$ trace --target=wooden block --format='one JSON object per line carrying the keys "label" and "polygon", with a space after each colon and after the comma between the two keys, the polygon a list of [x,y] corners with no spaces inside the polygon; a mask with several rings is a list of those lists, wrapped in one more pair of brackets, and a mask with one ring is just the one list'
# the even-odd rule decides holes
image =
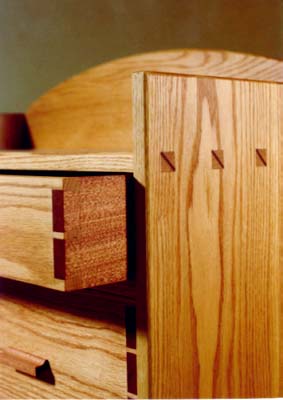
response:
{"label": "wooden block", "polygon": [[27,117],[35,148],[40,149],[55,149],[108,151],[110,152],[133,151],[132,98],[132,73],[139,71],[154,71],[241,78],[274,81],[283,81],[283,62],[253,55],[217,50],[175,49],[176,50],[161,51],[135,55],[116,60],[97,66],[69,79],[47,92],[33,103],[28,110]]}
{"label": "wooden block", "polygon": [[[282,176],[280,180],[283,117],[282,108],[282,85],[270,83],[152,73],[144,74],[135,75],[135,129],[137,140],[135,176],[145,191],[146,238],[147,316],[148,331],[138,331],[137,356],[148,352],[148,357],[143,360],[143,375],[138,374],[139,397],[166,398],[235,398],[277,397],[282,395],[283,369],[282,323],[283,319],[282,285],[283,269],[279,256],[282,239],[281,217]],[[172,173],[162,173],[160,166],[160,154],[165,148],[175,152],[176,170]],[[256,149],[260,149],[262,159],[269,154],[266,167],[259,168]],[[212,151],[216,151],[217,159],[218,171],[212,168]]]}
{"label": "wooden block", "polygon": [[0,248],[0,276],[61,290],[72,290],[126,280],[127,276],[126,202],[126,175],[114,175],[79,177],[61,177],[21,176],[1,175],[0,180],[0,231],[1,235]]}

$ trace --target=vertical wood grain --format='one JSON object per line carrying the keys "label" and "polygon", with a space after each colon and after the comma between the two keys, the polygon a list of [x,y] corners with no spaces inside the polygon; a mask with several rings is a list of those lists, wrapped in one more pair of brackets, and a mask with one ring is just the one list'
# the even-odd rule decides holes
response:
{"label": "vertical wood grain", "polygon": [[[279,288],[281,269],[279,258],[279,144],[282,128],[278,112],[280,105],[280,85],[247,81],[153,74],[139,75],[145,86],[145,109],[142,121],[145,147],[145,175],[146,213],[149,371],[149,389],[151,397],[268,397],[279,396],[280,372],[280,295]],[[160,154],[165,151],[175,151],[175,171],[171,173],[161,172]],[[222,151],[226,167],[218,169],[211,168],[211,150]],[[256,148],[267,150],[268,165],[258,168],[256,162]],[[144,90],[141,84],[136,91]],[[136,173],[137,180],[143,175]]]}

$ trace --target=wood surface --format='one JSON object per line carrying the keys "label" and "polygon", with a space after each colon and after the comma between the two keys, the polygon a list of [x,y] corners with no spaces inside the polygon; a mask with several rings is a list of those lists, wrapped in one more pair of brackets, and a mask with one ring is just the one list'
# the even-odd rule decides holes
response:
{"label": "wood surface", "polygon": [[222,51],[186,49],[179,49],[141,54],[120,59],[97,66],[67,80],[45,94],[35,101],[27,111],[27,117],[35,149],[62,149],[75,150],[82,149],[106,152],[129,152],[133,151],[132,128],[132,91],[131,76],[133,72],[142,71],[156,71],[215,76],[246,78],[273,81],[283,81],[283,62],[252,55]]}
{"label": "wood surface", "polygon": [[[61,290],[71,290],[127,280],[126,198],[126,177],[122,175],[108,175],[84,177],[62,177],[28,176],[0,175],[0,230],[1,234],[0,249],[0,276]],[[61,198],[61,203],[54,201],[56,192]]]}
{"label": "wood surface", "polygon": [[18,151],[0,151],[0,170],[12,170],[35,171],[68,171],[91,172],[133,172],[133,158],[132,153],[106,153],[102,152],[100,153],[80,152],[72,153],[58,152]]}
{"label": "wood surface", "polygon": [[[146,261],[148,329],[146,342],[144,332],[138,332],[137,355],[148,352],[148,358],[143,360],[143,376],[138,375],[140,397],[167,398],[184,398],[279,397],[283,379],[282,335],[280,331],[280,313],[282,270],[279,257],[280,247],[280,189],[280,141],[282,137],[282,84],[151,73],[135,75],[134,107],[136,143],[136,178],[145,191],[146,241]],[[265,150],[266,165],[257,165],[258,149]],[[173,168],[164,169],[164,155],[170,153],[169,164],[175,163]],[[221,168],[215,168],[215,154],[220,160]],[[281,325],[283,320],[281,304]]]}
{"label": "wood surface", "polygon": [[103,285],[127,280],[127,232],[126,209],[126,177],[122,175],[106,175],[101,176],[67,179],[63,180],[64,202],[64,226],[65,234],[66,270],[65,285],[66,290],[72,290],[80,288]]}
{"label": "wood surface", "polygon": [[[55,380],[55,385],[49,384],[19,373],[9,366],[0,364],[0,398],[28,399],[61,399],[127,398],[127,381],[126,344],[124,322],[124,310],[121,304],[103,301],[95,295],[86,296],[82,293],[78,296],[71,296],[67,293],[58,293],[45,289],[40,299],[36,298],[33,290],[31,300],[28,294],[22,297],[19,289],[16,294],[3,292],[0,300],[1,328],[0,347],[12,346],[29,353],[38,355],[49,360]],[[70,300],[72,307],[67,308]]]}

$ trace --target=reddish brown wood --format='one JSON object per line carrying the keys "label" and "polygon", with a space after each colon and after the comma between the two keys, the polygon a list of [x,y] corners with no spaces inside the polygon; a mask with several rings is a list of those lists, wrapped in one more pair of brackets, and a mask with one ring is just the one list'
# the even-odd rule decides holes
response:
{"label": "reddish brown wood", "polygon": [[0,350],[0,363],[5,364],[16,369],[16,371],[44,381],[53,384],[55,383],[55,379],[50,366],[49,361],[41,357],[23,351],[12,347],[8,347]]}
{"label": "reddish brown wood", "polygon": [[127,238],[126,195],[126,175],[106,175],[105,176],[65,178],[63,182],[64,198],[64,229],[66,264],[66,271],[65,280],[66,290],[70,290],[122,281],[127,279]]}
{"label": "reddish brown wood", "polygon": [[56,232],[64,232],[64,194],[63,190],[52,190],[52,200],[53,220],[53,231]]}
{"label": "reddish brown wood", "polygon": [[65,247],[65,241],[64,239],[60,239],[54,238],[53,240],[54,260],[54,278],[59,279],[65,279],[65,268],[66,264]]}
{"label": "reddish brown wood", "polygon": [[127,352],[127,379],[128,389],[128,393],[136,395],[137,393],[137,365],[136,354],[130,353],[132,352]]}
{"label": "reddish brown wood", "polygon": [[33,147],[25,115],[16,113],[9,113],[7,114],[0,114],[0,149],[8,150],[11,149],[30,149]]}

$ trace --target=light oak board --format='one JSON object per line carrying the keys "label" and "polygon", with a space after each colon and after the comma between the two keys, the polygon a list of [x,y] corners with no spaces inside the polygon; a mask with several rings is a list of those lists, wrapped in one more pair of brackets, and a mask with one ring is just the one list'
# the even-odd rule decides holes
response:
{"label": "light oak board", "polygon": [[78,152],[74,153],[58,152],[18,151],[0,151],[0,170],[12,170],[35,171],[68,171],[91,172],[108,172],[112,173],[121,172],[133,172],[133,158],[132,153],[100,153]]}
{"label": "light oak board", "polygon": [[[148,359],[144,361],[144,369],[148,368],[148,387],[139,386],[141,397],[149,396],[154,398],[269,397],[279,396],[282,379],[282,348],[279,313],[282,296],[279,283],[282,270],[279,259],[280,171],[280,135],[282,138],[281,85],[269,83],[179,76],[149,73],[136,76],[135,107],[139,110],[135,115],[135,132],[143,137],[137,139],[137,144],[144,144],[144,153],[138,148],[137,164],[135,176],[145,190],[147,257],[146,261],[148,326],[147,343],[138,340],[137,355],[148,350]],[[266,149],[266,161],[259,166],[257,159],[259,150]]]}

